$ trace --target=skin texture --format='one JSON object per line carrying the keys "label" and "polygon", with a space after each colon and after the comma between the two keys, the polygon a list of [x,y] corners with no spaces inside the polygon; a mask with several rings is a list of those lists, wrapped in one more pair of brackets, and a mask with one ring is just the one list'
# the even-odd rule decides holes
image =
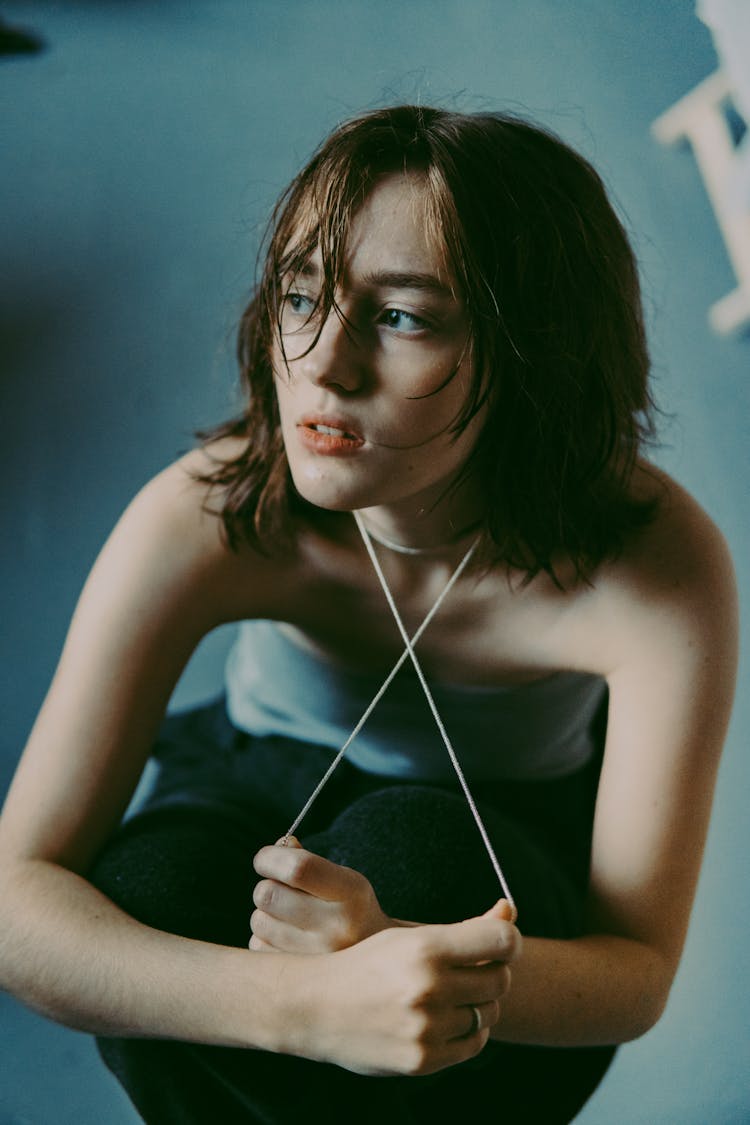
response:
{"label": "skin texture", "polygon": [[[247,548],[227,549],[213,502],[195,476],[214,457],[238,452],[233,442],[190,455],[161,473],[133,501],[102,551],[83,592],[58,669],[19,766],[0,824],[0,984],[53,1018],[97,1032],[174,1038],[300,1054],[364,1073],[426,1074],[469,1058],[494,1038],[559,1046],[621,1042],[646,1032],[663,1010],[684,941],[707,828],[713,785],[731,704],[736,664],[736,603],[732,568],[723,539],[704,512],[672,481],[645,464],[637,467],[633,490],[660,498],[658,515],[586,584],[560,590],[543,574],[527,585],[503,570],[463,577],[419,644],[420,660],[429,680],[490,686],[519,683],[567,668],[599,673],[610,688],[609,726],[595,818],[587,933],[571,942],[527,938],[523,943],[505,903],[487,904],[487,914],[455,925],[414,926],[385,917],[364,877],[296,848],[270,844],[255,857],[258,873],[249,950],[227,949],[154,931],[132,920],[86,882],[83,873],[122,815],[148,755],[173,686],[200,637],[221,623],[255,617],[282,620],[300,643],[363,670],[390,667],[402,648],[348,511],[356,506],[371,526],[404,544],[439,545],[476,518],[478,499],[470,484],[444,498],[445,487],[470,450],[475,431],[452,443],[445,431],[462,400],[462,364],[468,363],[464,314],[444,264],[424,235],[417,180],[392,177],[375,190],[355,227],[339,302],[345,321],[332,314],[316,334],[296,298],[283,316],[288,369],[278,350],[275,359],[282,424],[295,483],[307,499],[336,513],[322,530],[300,527],[297,551],[269,559]],[[464,551],[459,543],[443,552],[414,558],[383,551],[383,564],[406,627],[413,633]],[[353,455],[331,456],[299,442],[298,423],[310,415],[342,419],[364,439]],[[406,270],[439,278],[449,292],[437,301],[425,291],[383,284],[384,275]],[[315,272],[289,281],[289,292],[314,299]],[[481,1011],[482,1029],[470,1035],[472,1005]]]}
{"label": "skin texture", "polygon": [[[314,254],[307,274],[283,279],[286,293],[282,317],[284,352],[277,345],[273,356],[282,431],[296,489],[311,503],[334,510],[371,509],[369,520],[396,540],[421,544],[444,541],[446,524],[455,517],[463,528],[480,510],[471,486],[430,512],[473,448],[484,418],[481,412],[458,439],[449,431],[466,398],[471,367],[468,320],[440,251],[428,239],[419,177],[390,176],[379,182],[354,220],[338,310],[320,326],[313,310],[319,290],[320,258]],[[310,415],[343,419],[364,440],[360,448],[344,459],[308,451],[300,439],[300,421]]]}

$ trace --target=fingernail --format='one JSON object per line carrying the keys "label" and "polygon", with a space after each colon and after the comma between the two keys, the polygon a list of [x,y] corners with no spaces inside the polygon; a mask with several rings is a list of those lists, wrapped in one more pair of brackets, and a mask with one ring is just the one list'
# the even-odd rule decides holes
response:
{"label": "fingernail", "polygon": [[502,907],[507,920],[514,924],[517,920],[518,914],[517,909],[514,903],[507,899],[503,899],[500,904]]}

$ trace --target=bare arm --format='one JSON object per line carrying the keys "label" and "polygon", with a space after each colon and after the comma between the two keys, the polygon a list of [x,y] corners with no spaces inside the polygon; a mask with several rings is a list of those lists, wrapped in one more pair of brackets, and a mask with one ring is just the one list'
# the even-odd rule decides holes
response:
{"label": "bare arm", "polygon": [[564,943],[530,939],[524,944],[524,957],[515,970],[503,1020],[494,1035],[518,1041],[553,1044],[616,1042],[632,1038],[651,1028],[664,1009],[683,948],[705,844],[717,768],[729,718],[734,687],[737,643],[735,594],[731,564],[715,531],[702,550],[702,563],[675,585],[669,596],[645,604],[642,615],[631,608],[627,627],[632,652],[611,675],[607,746],[597,801],[586,936]]}
{"label": "bare arm", "polygon": [[158,477],[131,505],[101,554],[84,589],[53,684],[33,730],[0,819],[0,984],[46,1015],[77,1028],[105,1034],[182,1039],[220,1045],[255,1047],[332,1061],[368,1073],[425,1073],[470,1058],[486,1043],[487,1030],[465,1037],[472,1022],[469,1004],[484,1004],[492,1016],[508,981],[501,965],[478,963],[510,960],[517,950],[517,935],[502,919],[482,918],[455,926],[391,932],[327,957],[268,956],[190,940],[152,929],[132,919],[86,881],[85,871],[128,805],[174,684],[198,640],[217,623],[267,609],[278,567],[234,556],[221,544],[216,518],[203,512],[203,495],[179,465]]}
{"label": "bare arm", "polygon": [[[191,1036],[201,1033],[184,1008],[195,1010],[205,973],[196,972],[207,951],[176,938],[151,932],[129,919],[83,879],[86,868],[123,813],[134,788],[176,680],[198,640],[223,618],[226,608],[212,591],[225,554],[212,518],[202,514],[197,488],[177,465],[152,482],[127,510],[98,559],[81,597],[55,678],[31,735],[0,820],[2,984],[53,1017],[98,1030],[128,1029],[133,1033],[170,1034],[179,1026]],[[217,965],[227,972],[233,957],[216,952]],[[205,1004],[206,1033],[211,1034],[211,1005]],[[183,987],[175,989],[175,976],[182,974]],[[231,1040],[238,1028],[223,1031]]]}
{"label": "bare arm", "polygon": [[717,770],[730,716],[737,664],[737,602],[732,564],[722,537],[696,505],[675,499],[675,507],[644,546],[645,561],[636,556],[630,574],[603,591],[601,624],[610,693],[607,741],[596,806],[585,936],[567,943],[527,939],[495,1037],[553,1045],[619,1042],[644,1034],[657,1020],[665,1007],[684,944],[705,845]]}
{"label": "bare arm", "polygon": [[[627,1041],[649,1030],[663,1012],[684,942],[707,830],[715,777],[730,711],[736,664],[736,605],[732,568],[722,539],[702,515],[692,510],[680,537],[668,525],[663,534],[676,558],[659,554],[651,568],[637,565],[590,600],[593,608],[577,640],[585,646],[587,633],[606,637],[600,659],[609,667],[610,706],[606,752],[597,801],[586,935],[574,940],[525,939],[522,957],[512,965],[512,983],[492,1035],[500,1040],[555,1046],[593,1045]],[[254,947],[279,949],[336,948],[387,924],[362,877],[311,857],[294,862],[280,848],[266,848],[257,856],[256,867],[265,878],[255,890]]]}

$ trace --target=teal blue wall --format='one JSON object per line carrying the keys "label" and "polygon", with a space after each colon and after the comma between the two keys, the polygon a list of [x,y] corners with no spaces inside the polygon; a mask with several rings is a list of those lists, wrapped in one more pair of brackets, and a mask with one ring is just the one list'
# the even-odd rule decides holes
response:
{"label": "teal blue wall", "polygon": [[[324,133],[343,116],[385,102],[415,99],[466,108],[504,107],[534,115],[585,151],[614,190],[642,260],[659,400],[673,414],[659,459],[715,516],[735,549],[742,588],[750,593],[747,521],[750,340],[719,341],[707,331],[706,309],[733,286],[730,268],[690,150],[661,150],[648,136],[651,121],[716,66],[712,43],[687,0],[349,0],[210,0],[53,3],[4,3],[3,19],[35,29],[48,43],[45,52],[0,63],[0,394],[3,611],[0,632],[0,784],[7,782],[55,663],[77,592],[99,545],[127,500],[147,478],[190,444],[192,429],[223,417],[233,403],[232,327],[251,282],[258,235],[271,200]],[[651,1125],[725,1125],[750,1120],[748,990],[744,953],[750,923],[744,859],[748,852],[748,702],[742,692],[719,784],[716,813],[686,956],[668,1013],[649,1037],[623,1050],[609,1078],[580,1121]],[[88,1039],[45,1023],[7,999],[1,1002],[0,1121],[38,1125],[124,1124],[134,1119],[121,1095],[97,1065]],[[225,635],[202,647],[178,692],[180,702],[203,697],[218,687]]]}

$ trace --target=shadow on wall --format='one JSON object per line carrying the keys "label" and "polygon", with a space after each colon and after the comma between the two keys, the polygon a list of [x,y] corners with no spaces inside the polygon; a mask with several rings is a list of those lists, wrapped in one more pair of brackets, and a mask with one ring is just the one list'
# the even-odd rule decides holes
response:
{"label": "shadow on wall", "polygon": [[0,56],[26,55],[38,53],[44,49],[46,45],[40,37],[29,30],[11,26],[0,18]]}

